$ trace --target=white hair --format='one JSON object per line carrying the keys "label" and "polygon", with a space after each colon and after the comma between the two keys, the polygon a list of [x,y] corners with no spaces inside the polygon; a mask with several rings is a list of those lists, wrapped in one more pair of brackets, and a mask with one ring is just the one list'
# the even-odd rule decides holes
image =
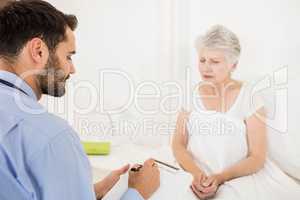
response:
{"label": "white hair", "polygon": [[235,33],[225,27],[221,25],[215,25],[210,28],[203,36],[199,36],[196,41],[196,48],[199,52],[202,48],[206,48],[216,50],[223,50],[226,55],[225,56],[230,63],[235,64],[238,62],[241,51],[241,48],[239,40]]}

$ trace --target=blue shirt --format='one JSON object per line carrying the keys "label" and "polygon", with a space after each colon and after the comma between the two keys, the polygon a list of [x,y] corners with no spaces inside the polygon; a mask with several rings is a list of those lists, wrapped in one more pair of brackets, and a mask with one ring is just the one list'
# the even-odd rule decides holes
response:
{"label": "blue shirt", "polygon": [[[90,165],[87,157],[83,150],[78,136],[66,121],[47,112],[38,102],[34,92],[24,81],[14,74],[4,71],[0,71],[0,78],[15,85],[26,93],[27,95],[20,91],[0,83],[0,189],[0,199],[3,200],[75,200],[95,200],[95,195],[93,187]],[[129,189],[122,198],[122,200],[143,200],[141,196],[135,189]]]}

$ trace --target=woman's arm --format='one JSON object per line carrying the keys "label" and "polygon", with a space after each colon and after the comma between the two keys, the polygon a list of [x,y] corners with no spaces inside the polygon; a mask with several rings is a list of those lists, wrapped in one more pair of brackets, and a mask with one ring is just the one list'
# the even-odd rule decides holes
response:
{"label": "woman's arm", "polygon": [[176,159],[183,169],[193,175],[193,181],[191,187],[192,190],[195,194],[197,196],[201,199],[205,199],[210,198],[214,196],[217,190],[217,187],[204,188],[203,183],[205,181],[207,177],[204,171],[197,165],[193,159],[193,157],[189,151],[187,149],[188,140],[187,123],[190,113],[185,112],[181,112],[178,116],[177,121],[175,134],[172,141],[172,145],[173,153]]}
{"label": "woman's arm", "polygon": [[217,175],[221,178],[221,183],[240,177],[249,175],[255,173],[261,169],[264,165],[266,157],[266,133],[265,116],[265,112],[263,108],[261,108],[255,113],[259,114],[260,118],[259,118],[254,114],[246,120],[247,133],[248,145],[248,154],[247,158],[239,162],[233,166],[225,170],[221,174]]}
{"label": "woman's arm", "polygon": [[188,150],[187,149],[188,140],[187,125],[188,118],[190,114],[190,113],[183,111],[181,112],[180,112],[177,118],[176,128],[174,136],[172,140],[172,147],[173,153],[177,161],[184,170],[194,175],[199,174],[204,174],[202,170],[198,167],[194,161],[192,156]]}

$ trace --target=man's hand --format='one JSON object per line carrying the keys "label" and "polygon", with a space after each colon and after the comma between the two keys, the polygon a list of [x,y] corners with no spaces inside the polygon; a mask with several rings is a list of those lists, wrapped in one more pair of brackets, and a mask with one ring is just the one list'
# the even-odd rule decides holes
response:
{"label": "man's hand", "polygon": [[119,180],[121,175],[125,174],[128,170],[130,166],[128,165],[126,165],[119,169],[113,171],[106,177],[101,181],[95,184],[94,186],[97,198],[98,199],[99,199],[105,195]]}
{"label": "man's hand", "polygon": [[150,198],[155,191],[159,188],[160,184],[160,173],[158,168],[154,160],[150,159],[144,163],[144,165],[137,171],[130,171],[129,174],[129,183],[128,181],[129,188],[133,188],[137,190],[143,197],[145,199],[146,199]]}

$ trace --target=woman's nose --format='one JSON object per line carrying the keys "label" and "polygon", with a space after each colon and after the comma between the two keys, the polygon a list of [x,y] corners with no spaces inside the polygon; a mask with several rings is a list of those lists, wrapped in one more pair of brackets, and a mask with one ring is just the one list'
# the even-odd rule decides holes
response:
{"label": "woman's nose", "polygon": [[206,63],[202,64],[202,70],[205,72],[210,72],[211,71],[211,67],[209,63]]}

